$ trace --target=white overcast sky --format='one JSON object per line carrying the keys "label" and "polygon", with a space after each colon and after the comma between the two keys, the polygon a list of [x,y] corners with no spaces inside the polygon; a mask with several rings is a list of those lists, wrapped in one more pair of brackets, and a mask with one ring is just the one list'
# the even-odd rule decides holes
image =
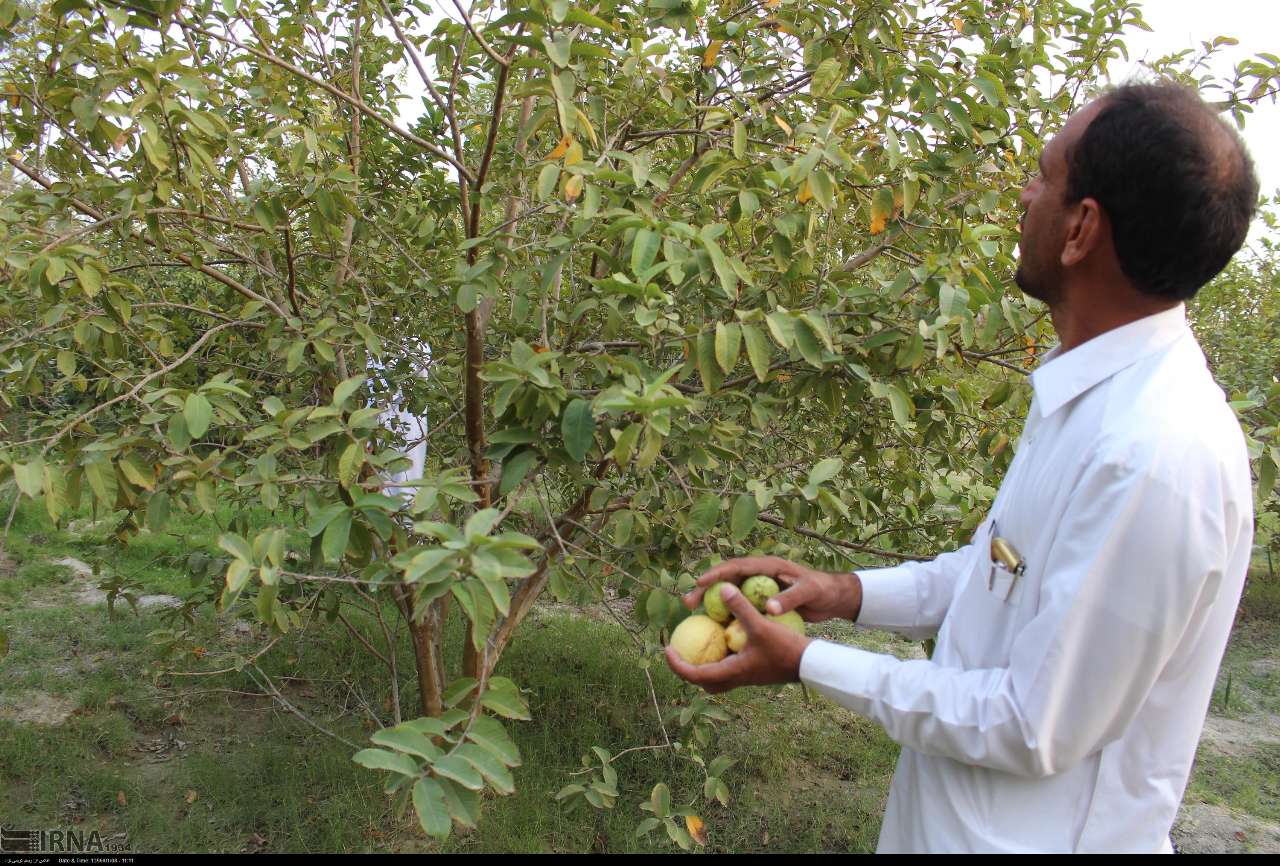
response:
{"label": "white overcast sky", "polygon": [[[1225,46],[1209,67],[1218,76],[1228,76],[1235,63],[1261,52],[1280,55],[1280,0],[1147,0],[1142,4],[1144,20],[1154,29],[1151,33],[1132,28],[1124,37],[1133,64],[1114,64],[1108,71],[1113,82],[1120,83],[1137,70],[1137,61],[1154,59],[1187,48],[1199,51],[1201,42],[1210,41],[1217,36],[1230,36],[1239,40],[1239,46]],[[1264,193],[1272,194],[1280,187],[1280,103],[1273,103],[1269,97],[1256,105],[1242,133],[1254,159]],[[1205,93],[1206,98],[1215,98],[1211,93]]]}
{"label": "white overcast sky", "polygon": [[[1280,55],[1280,0],[1145,0],[1142,4],[1143,17],[1152,28],[1152,33],[1132,28],[1124,35],[1131,62],[1114,62],[1108,69],[1109,82],[1120,83],[1139,71],[1139,61],[1150,60],[1187,48],[1199,51],[1201,42],[1210,41],[1217,36],[1230,36],[1239,40],[1239,45],[1222,47],[1208,68],[1219,77],[1229,75],[1236,62],[1261,52]],[[1255,105],[1242,133],[1255,161],[1263,193],[1270,194],[1280,192],[1280,104],[1267,99]],[[406,91],[414,97],[401,102],[399,114],[403,120],[411,123],[421,112],[421,85],[411,73],[405,80]],[[436,11],[430,15],[419,14],[419,31],[429,31],[444,13],[457,20],[457,13],[443,0],[436,0]],[[1207,99],[1221,98],[1207,92]]]}

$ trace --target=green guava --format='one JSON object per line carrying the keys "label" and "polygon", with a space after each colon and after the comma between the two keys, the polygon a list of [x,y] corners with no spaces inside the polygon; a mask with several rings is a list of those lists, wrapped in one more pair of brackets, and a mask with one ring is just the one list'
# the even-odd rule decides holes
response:
{"label": "green guava", "polygon": [[704,594],[703,601],[706,615],[721,624],[727,623],[731,618],[731,614],[720,594],[723,587],[730,585],[728,582],[722,581],[711,586]]}
{"label": "green guava", "polygon": [[766,576],[754,576],[746,580],[741,586],[741,590],[750,603],[763,614],[767,600],[780,592],[780,586],[773,578]]}

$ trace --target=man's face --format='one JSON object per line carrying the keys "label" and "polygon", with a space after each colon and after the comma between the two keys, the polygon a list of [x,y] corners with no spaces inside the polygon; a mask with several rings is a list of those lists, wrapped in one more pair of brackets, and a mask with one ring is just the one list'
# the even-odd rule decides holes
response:
{"label": "man's face", "polygon": [[1019,246],[1020,258],[1014,281],[1028,295],[1053,306],[1061,299],[1063,276],[1061,253],[1067,238],[1067,219],[1070,209],[1066,203],[1068,173],[1067,154],[1097,112],[1101,103],[1098,99],[1070,117],[1061,132],[1046,144],[1040,155],[1038,173],[1028,182],[1021,195],[1023,213]]}

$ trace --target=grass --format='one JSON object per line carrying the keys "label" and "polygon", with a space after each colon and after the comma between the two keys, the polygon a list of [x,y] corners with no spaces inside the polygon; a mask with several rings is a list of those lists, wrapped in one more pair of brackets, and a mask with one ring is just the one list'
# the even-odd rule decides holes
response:
{"label": "grass", "polygon": [[[124,835],[133,851],[212,852],[647,852],[672,850],[660,832],[639,840],[632,831],[647,814],[638,808],[659,780],[670,784],[676,804],[693,804],[708,827],[707,850],[715,852],[873,851],[898,749],[878,727],[796,687],[742,690],[716,700],[734,719],[718,727],[708,758],[723,752],[739,760],[725,776],[732,798],[728,807],[702,799],[702,772],[671,749],[646,749],[616,759],[621,796],[614,810],[570,812],[554,799],[595,745],[617,752],[666,742],[652,705],[655,696],[665,713],[694,694],[655,660],[651,697],[640,654],[620,626],[551,606],[540,608],[521,630],[497,671],[525,687],[534,720],[507,724],[523,755],[515,795],[488,800],[481,826],[438,843],[425,838],[411,815],[397,815],[381,789],[382,777],[351,762],[352,749],[319,733],[277,706],[243,673],[195,679],[159,677],[159,642],[178,614],[157,610],[109,617],[104,609],[68,606],[70,570],[51,561],[70,555],[137,582],[145,592],[192,596],[206,590],[191,581],[186,560],[193,551],[216,552],[217,523],[209,519],[180,518],[163,534],[143,534],[124,546],[113,541],[110,523],[55,528],[40,509],[20,507],[0,571],[0,624],[13,644],[0,666],[0,705],[18,706],[38,693],[74,712],[52,728],[0,719],[0,817],[15,827],[74,827]],[[375,721],[389,719],[390,690],[385,671],[344,629],[320,623],[289,635],[260,660],[261,667],[310,717],[360,747],[366,746]],[[1212,707],[1219,713],[1227,676],[1234,682],[1227,716],[1248,720],[1280,713],[1280,673],[1274,663],[1280,589],[1264,568],[1250,581]],[[1202,747],[1186,799],[1223,805],[1270,821],[1280,820],[1280,745],[1266,744],[1236,757]],[[263,645],[263,635],[237,636],[205,606],[197,614],[176,664],[209,669]],[[847,627],[825,635],[899,655],[919,654],[918,646],[887,635],[858,633]],[[353,611],[352,622],[376,644],[382,639],[368,616]],[[405,708],[416,701],[410,671],[403,671]],[[456,628],[446,643],[455,667],[462,637]],[[670,727],[673,740],[689,734]]]}
{"label": "grass", "polygon": [[[158,679],[156,635],[174,614],[152,611],[109,618],[104,609],[65,606],[69,570],[49,561],[69,555],[137,581],[147,593],[192,594],[185,558],[194,550],[214,552],[218,527],[193,518],[124,545],[109,543],[110,526],[58,529],[39,509],[23,504],[7,547],[14,573],[0,579],[0,621],[13,645],[0,667],[0,702],[17,705],[39,692],[75,710],[53,728],[0,720],[0,815],[12,826],[74,827],[125,834],[132,851],[239,851],[642,852],[671,850],[661,832],[639,840],[632,831],[647,814],[638,808],[659,780],[670,784],[676,804],[694,803],[708,830],[708,851],[872,851],[897,748],[878,728],[818,698],[808,704],[798,688],[744,691],[720,700],[735,720],[718,728],[717,750],[740,760],[725,776],[732,798],[728,807],[702,799],[702,773],[687,760],[666,749],[639,751],[617,758],[621,796],[614,810],[570,812],[554,799],[596,744],[612,751],[664,742],[638,652],[618,625],[545,608],[528,620],[497,670],[525,687],[534,720],[507,725],[523,754],[515,795],[488,800],[480,828],[437,843],[425,839],[411,815],[394,815],[379,775],[353,764],[350,749],[279,709],[242,673],[193,681]],[[290,635],[261,660],[261,666],[309,716],[360,747],[368,744],[373,712],[385,720],[390,692],[385,671],[345,630],[320,624]],[[261,645],[229,638],[225,623],[202,611],[193,625],[194,644],[207,653],[200,666]],[[656,697],[664,711],[685,703],[693,693],[657,662],[652,669]],[[449,635],[448,650],[457,659],[462,634]],[[352,619],[377,642],[366,616]],[[413,689],[406,685],[405,706],[413,706]]]}

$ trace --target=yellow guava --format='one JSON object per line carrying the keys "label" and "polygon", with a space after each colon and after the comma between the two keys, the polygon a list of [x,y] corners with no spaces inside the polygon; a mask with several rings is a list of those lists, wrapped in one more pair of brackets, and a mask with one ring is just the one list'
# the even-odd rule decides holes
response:
{"label": "yellow guava", "polygon": [[745,629],[741,622],[735,619],[728,624],[725,629],[727,646],[730,653],[738,653],[745,647],[747,640],[747,634]]}
{"label": "yellow guava", "polygon": [[684,661],[693,665],[702,665],[717,662],[723,659],[727,653],[725,630],[719,623],[707,616],[695,615],[687,618],[678,625],[672,634],[670,644]]}

